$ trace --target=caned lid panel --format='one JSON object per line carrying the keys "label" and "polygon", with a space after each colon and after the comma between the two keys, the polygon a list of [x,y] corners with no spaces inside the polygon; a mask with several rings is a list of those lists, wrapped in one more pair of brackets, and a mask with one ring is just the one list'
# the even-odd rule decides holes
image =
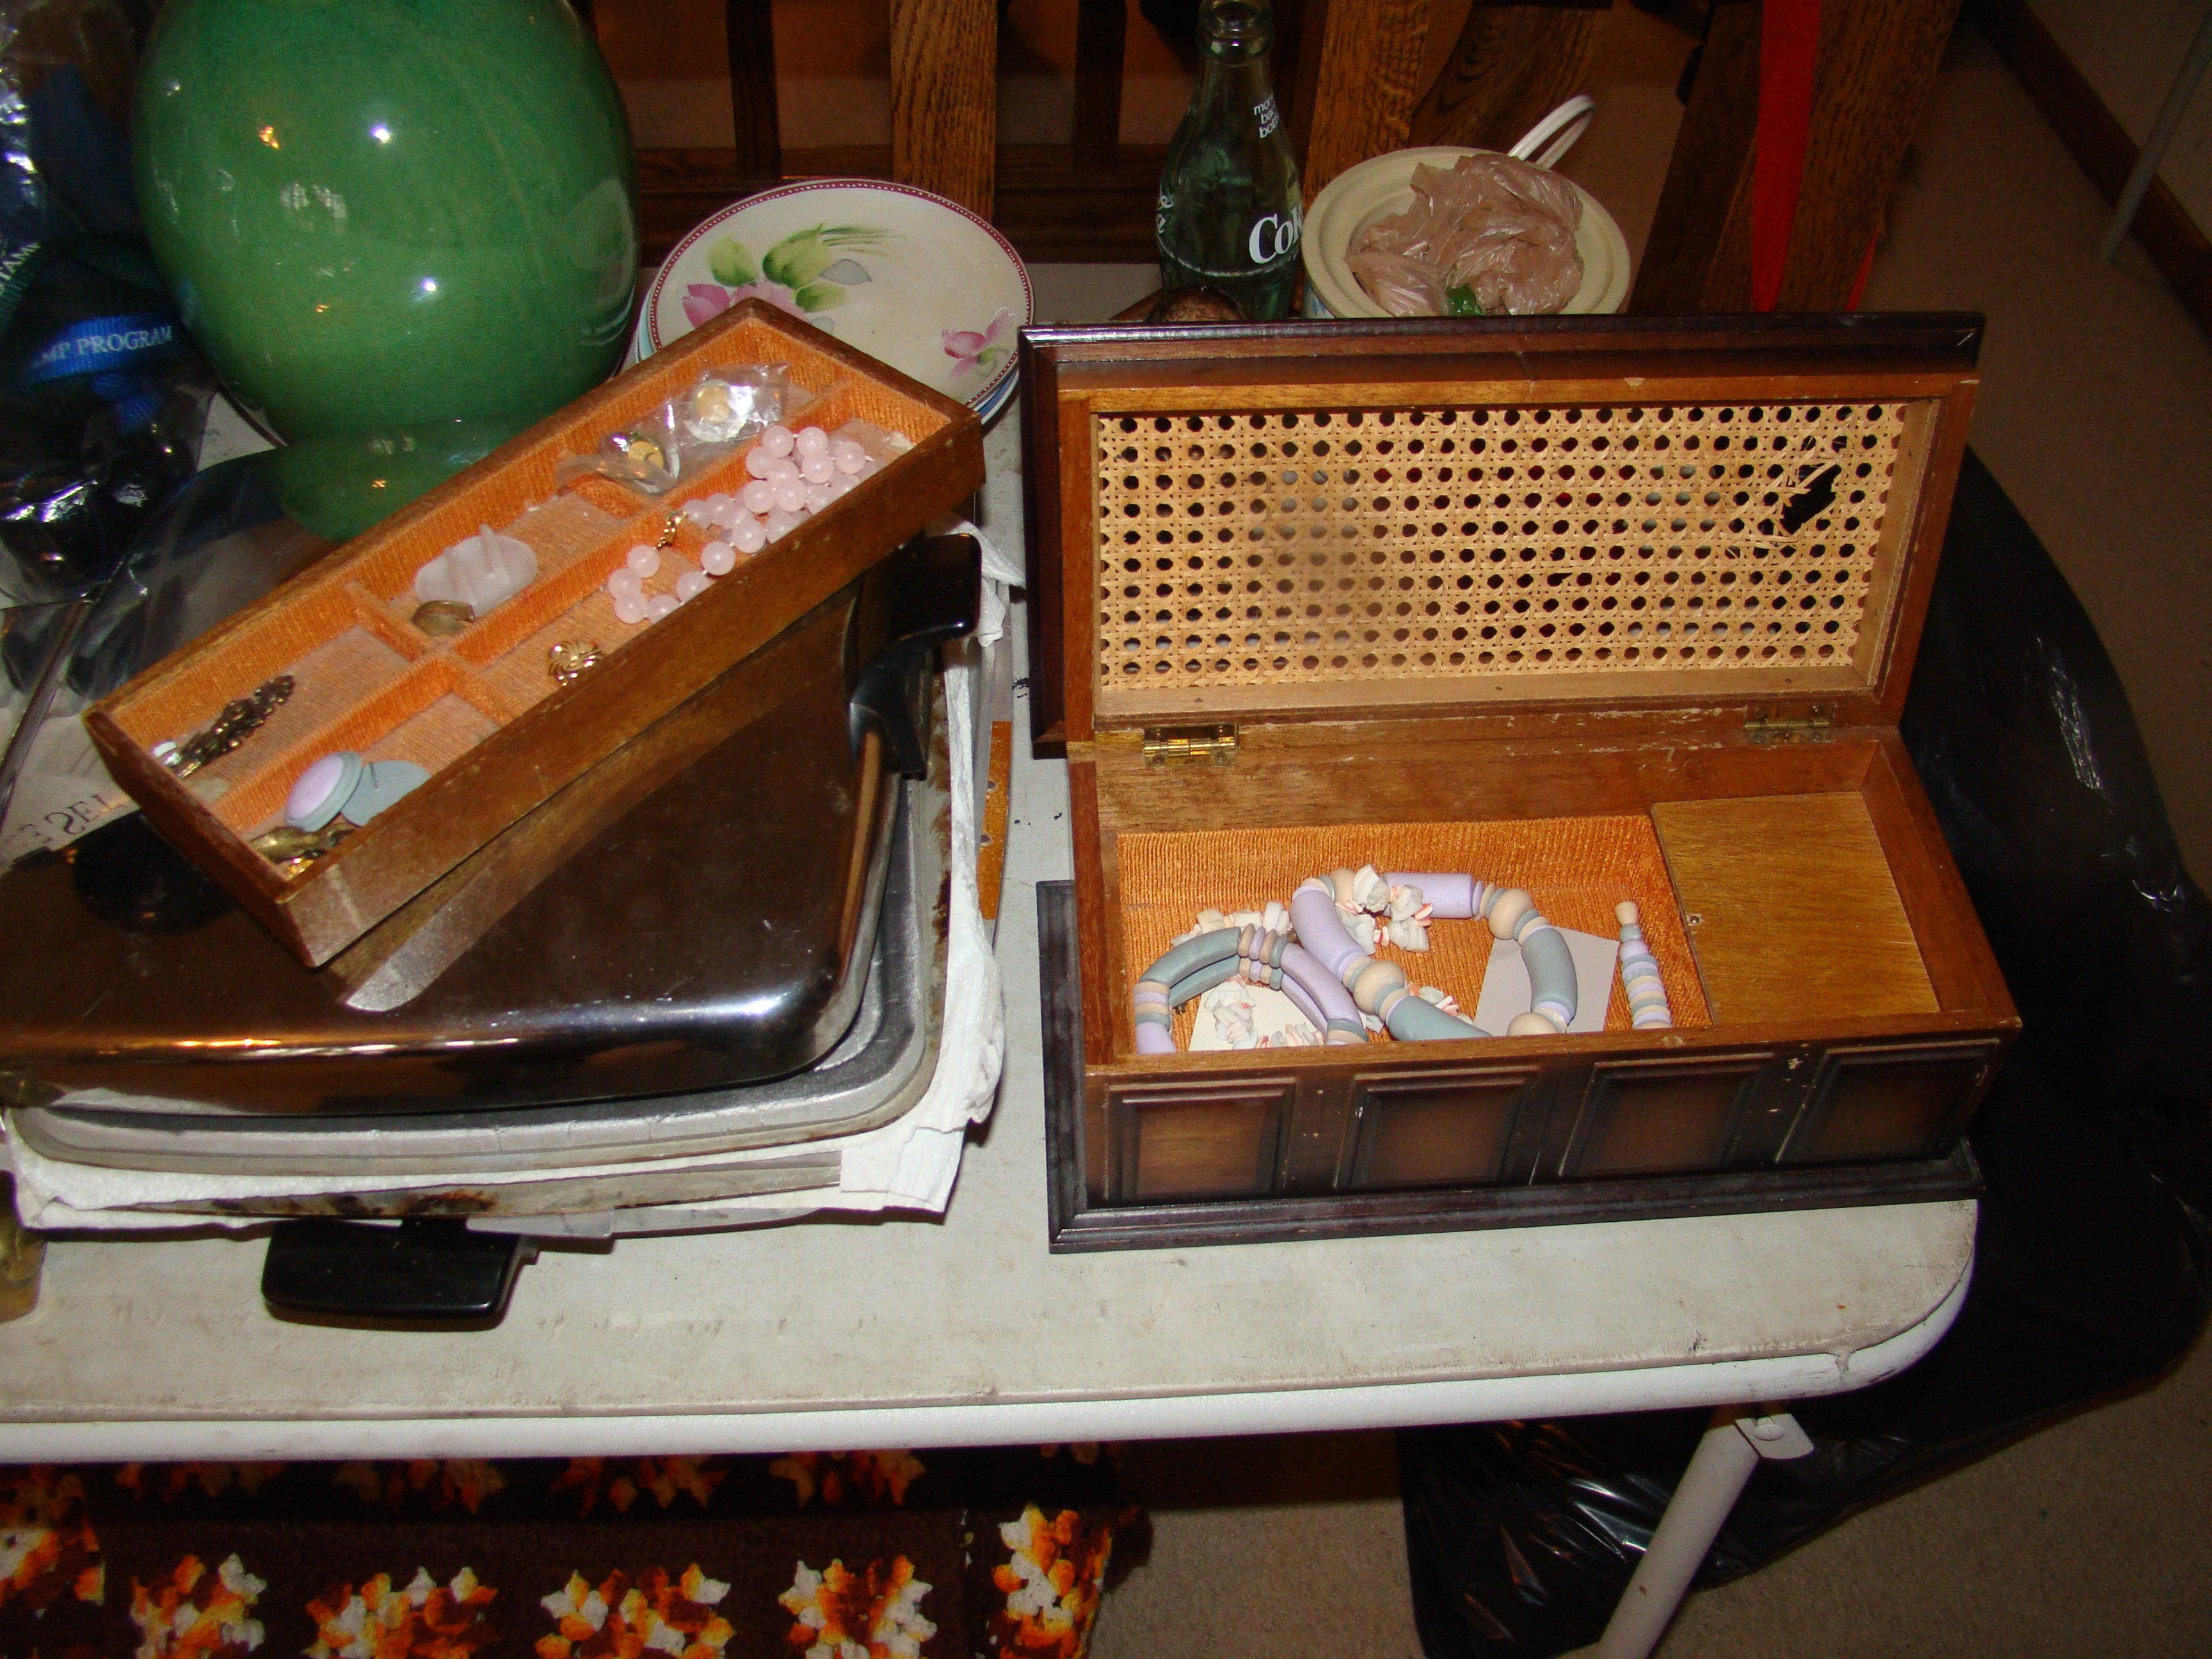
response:
{"label": "caned lid panel", "polygon": [[1293,707],[1660,702],[1732,705],[1776,695],[1866,694],[1880,681],[1937,404],[1933,399],[1747,399],[1700,402],[1470,403],[1440,398],[1396,409],[1334,406],[1324,385],[1302,407],[1277,384],[1261,404],[1230,386],[1210,409],[1091,410],[1094,710],[1102,723]]}

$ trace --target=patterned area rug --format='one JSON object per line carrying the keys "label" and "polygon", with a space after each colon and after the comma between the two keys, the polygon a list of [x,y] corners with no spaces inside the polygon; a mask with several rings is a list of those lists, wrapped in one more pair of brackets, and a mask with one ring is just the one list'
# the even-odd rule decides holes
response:
{"label": "patterned area rug", "polygon": [[1116,1548],[1140,1553],[1146,1525],[1097,1446],[801,1455],[781,1456],[315,1463],[184,1463],[0,1468],[0,1659],[244,1659],[246,1655],[307,1655],[312,1659],[447,1659],[534,1655],[538,1659],[924,1659],[932,1655],[1082,1659]]}

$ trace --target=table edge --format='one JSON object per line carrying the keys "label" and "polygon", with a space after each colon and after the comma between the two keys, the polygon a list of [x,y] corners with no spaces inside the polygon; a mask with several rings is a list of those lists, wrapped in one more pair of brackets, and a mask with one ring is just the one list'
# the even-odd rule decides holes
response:
{"label": "table edge", "polygon": [[0,1461],[28,1462],[453,1456],[669,1455],[1085,1442],[1324,1431],[1784,1401],[1845,1393],[1894,1376],[1925,1356],[1953,1326],[1972,1280],[1972,1246],[1955,1284],[1915,1325],[1859,1350],[1577,1372],[1200,1395],[744,1413],[253,1419],[187,1419],[0,1423]]}

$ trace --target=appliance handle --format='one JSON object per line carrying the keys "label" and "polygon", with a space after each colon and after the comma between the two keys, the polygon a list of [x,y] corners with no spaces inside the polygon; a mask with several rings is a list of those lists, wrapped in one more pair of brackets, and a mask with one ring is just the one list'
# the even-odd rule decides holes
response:
{"label": "appliance handle", "polygon": [[502,1318],[518,1271],[533,1252],[524,1236],[471,1231],[463,1218],[405,1218],[396,1224],[324,1218],[287,1220],[271,1229],[261,1281],[264,1301],[276,1315],[309,1320],[407,1328],[490,1328]]}

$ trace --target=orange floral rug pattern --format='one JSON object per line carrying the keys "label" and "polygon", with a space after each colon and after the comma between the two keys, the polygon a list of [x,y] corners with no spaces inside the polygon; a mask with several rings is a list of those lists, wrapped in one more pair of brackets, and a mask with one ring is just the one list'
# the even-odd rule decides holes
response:
{"label": "orange floral rug pattern", "polygon": [[169,1579],[149,1589],[132,1580],[131,1616],[143,1636],[135,1659],[243,1659],[263,1643],[264,1626],[251,1616],[266,1582],[246,1572],[235,1553],[212,1572],[194,1555],[182,1559]]}
{"label": "orange floral rug pattern", "polygon": [[222,1498],[234,1491],[249,1498],[284,1471],[286,1464],[270,1462],[235,1462],[197,1461],[155,1464],[135,1462],[121,1465],[114,1474],[115,1485],[141,1498],[156,1498],[170,1503],[195,1487],[206,1498]]}
{"label": "orange floral rug pattern", "polygon": [[441,1510],[457,1503],[475,1515],[487,1498],[503,1489],[506,1483],[495,1464],[484,1460],[418,1459],[387,1463],[355,1462],[340,1464],[331,1477],[333,1484],[356,1492],[366,1503],[398,1511],[412,1494],[428,1494],[433,1508]]}
{"label": "orange floral rug pattern", "polygon": [[496,1593],[465,1567],[447,1584],[439,1584],[422,1568],[404,1588],[394,1589],[388,1575],[378,1574],[356,1591],[348,1584],[337,1584],[307,1605],[319,1639],[307,1650],[307,1659],[469,1659],[495,1642],[498,1634],[489,1620],[489,1607]]}
{"label": "orange floral rug pattern", "polygon": [[799,1453],[773,1459],[768,1465],[769,1474],[793,1483],[798,1506],[802,1508],[818,1493],[823,1507],[838,1507],[853,1503],[878,1504],[888,1498],[892,1504],[903,1504],[908,1486],[927,1472],[924,1465],[908,1450],[842,1453]]}
{"label": "orange floral rug pattern", "polygon": [[1099,1606],[1109,1542],[1122,1527],[1139,1528],[1114,1561],[1143,1554],[1143,1512],[1131,1506],[1105,1449],[1087,1444],[1001,1449],[483,1461],[439,1458],[283,1463],[202,1461],[49,1468],[0,1465],[0,1659],[1082,1659]]}
{"label": "orange floral rug pattern", "polygon": [[871,1561],[860,1573],[851,1572],[836,1559],[818,1573],[799,1561],[793,1584],[777,1598],[798,1620],[786,1639],[807,1659],[919,1659],[921,1644],[936,1635],[936,1626],[922,1615],[920,1604],[933,1587],[915,1577],[911,1561],[902,1555]]}
{"label": "orange floral rug pattern", "polygon": [[1113,1537],[1111,1524],[1085,1525],[1077,1510],[1062,1510],[1050,1522],[1031,1504],[1017,1521],[1000,1525],[1000,1538],[1010,1552],[1010,1560],[994,1570],[993,1581],[1007,1599],[998,1619],[1002,1653],[1024,1659],[1080,1659],[1102,1596]]}
{"label": "orange floral rug pattern", "polygon": [[735,1630],[715,1609],[731,1590],[729,1583],[708,1577],[695,1562],[674,1582],[661,1567],[648,1568],[633,1583],[618,1571],[596,1586],[574,1572],[563,1589],[541,1602],[557,1624],[556,1633],[539,1638],[535,1651],[543,1659],[720,1659]]}
{"label": "orange floral rug pattern", "polygon": [[100,1541],[84,1512],[84,1490],[81,1477],[41,1466],[11,1470],[0,1491],[0,1606],[14,1600],[41,1611],[68,1596],[89,1604],[105,1601],[105,1571]]}
{"label": "orange floral rug pattern", "polygon": [[729,1471],[721,1459],[706,1456],[651,1456],[629,1459],[574,1458],[553,1485],[555,1490],[574,1490],[580,1495],[580,1516],[588,1516],[602,1497],[618,1512],[625,1514],[641,1493],[653,1496],[661,1509],[666,1509],[680,1496],[689,1496],[703,1508]]}

